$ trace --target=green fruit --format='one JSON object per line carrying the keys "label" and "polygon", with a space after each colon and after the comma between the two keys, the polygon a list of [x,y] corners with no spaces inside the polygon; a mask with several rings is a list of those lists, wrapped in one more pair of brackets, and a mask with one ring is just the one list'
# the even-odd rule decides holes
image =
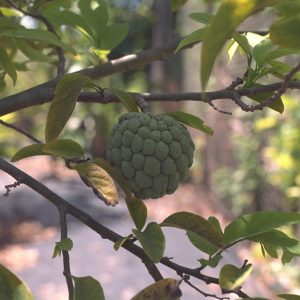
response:
{"label": "green fruit", "polygon": [[120,170],[129,183],[135,196],[142,199],[151,198],[155,199],[167,194],[175,192],[181,182],[187,178],[188,170],[192,165],[195,146],[188,132],[184,126],[171,117],[166,115],[155,115],[135,112],[122,115],[117,124],[113,127],[110,139],[107,145],[107,160],[114,166]]}

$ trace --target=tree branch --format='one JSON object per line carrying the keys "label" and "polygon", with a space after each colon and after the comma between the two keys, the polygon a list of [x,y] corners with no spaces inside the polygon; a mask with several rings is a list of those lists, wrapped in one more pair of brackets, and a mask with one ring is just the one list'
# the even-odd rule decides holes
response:
{"label": "tree branch", "polygon": [[[71,215],[80,221],[99,234],[103,239],[107,239],[115,243],[123,237],[113,231],[94,220],[91,216],[69,203],[65,200],[56,194],[44,185],[27,174],[6,161],[0,157],[0,169],[13,177],[18,181],[21,179],[22,183],[26,185],[41,195],[49,201],[60,210]],[[155,265],[144,252],[143,249],[132,243],[126,242],[121,246],[127,250],[135,255],[140,258],[145,265],[151,275],[155,281],[159,280],[163,278],[159,271]]]}
{"label": "tree branch", "polygon": [[286,91],[288,87],[289,83],[292,79],[295,74],[300,70],[300,61],[296,67],[295,67],[288,73],[284,76],[284,79],[279,89],[269,98],[256,105],[252,105],[248,107],[249,111],[260,110],[269,105],[270,105],[281,98],[281,97]]}
{"label": "tree branch", "polygon": [[[102,78],[113,74],[123,72],[142,67],[156,60],[163,60],[172,55],[181,39],[177,39],[167,43],[162,46],[153,48],[134,54],[126,55],[120,58],[110,61],[106,63],[82,70],[77,72],[90,77],[92,79]],[[54,97],[54,91],[57,81],[58,80],[51,80],[44,83],[10,96],[3,98],[0,102],[0,116],[25,108],[50,102]]]}
{"label": "tree branch", "polygon": [[[69,300],[73,300],[74,290],[73,282],[72,277],[70,265],[70,261],[69,252],[65,250],[62,250],[63,262],[64,269],[63,272],[64,276],[65,276],[68,289],[69,296]],[[67,224],[66,216],[66,212],[61,209],[57,209],[59,210],[60,222],[61,236],[61,240],[67,239],[68,237]]]}
{"label": "tree branch", "polygon": [[198,292],[205,297],[209,297],[214,298],[220,300],[227,300],[231,299],[227,297],[220,297],[216,295],[208,293],[205,292],[196,287],[196,286],[189,281],[190,277],[189,275],[184,275],[182,278],[182,280]]}
{"label": "tree branch", "polygon": [[[14,166],[10,163],[1,158],[0,159],[0,169],[13,177],[18,181],[21,179],[22,183],[26,185],[44,197],[60,210],[73,216],[91,229],[99,234],[103,239],[107,239],[115,243],[123,237],[111,230],[95,220],[89,215],[68,202],[56,194],[44,185],[27,174]],[[155,264],[151,261],[142,248],[136,245],[130,241],[126,241],[122,246],[122,247],[142,260],[152,278],[156,281],[163,278]],[[187,268],[176,263],[167,258],[162,258],[160,262],[162,264],[177,272],[181,276],[186,274],[199,279],[208,284],[219,284],[218,278],[216,278],[202,274],[196,269]],[[244,298],[248,295],[239,290],[237,291],[228,291],[228,293],[235,293],[239,296]]]}
{"label": "tree branch", "polygon": [[0,124],[8,128],[12,129],[21,134],[32,140],[33,142],[37,143],[41,143],[41,141],[40,141],[30,134],[21,128],[12,124],[10,124],[0,119]]}
{"label": "tree branch", "polygon": [[[243,102],[240,98],[244,96],[252,96],[263,93],[274,92],[281,88],[283,82],[279,82],[261,86],[235,89],[230,90],[226,88],[224,89],[211,92],[199,93],[195,92],[177,93],[132,93],[133,96],[140,95],[148,102],[153,102],[157,101],[162,102],[176,101],[174,102],[185,101],[198,101],[207,103],[211,105],[211,101],[221,100],[221,99],[235,102],[240,108],[246,111],[250,111],[250,106]],[[47,87],[45,87],[43,92],[43,89],[32,90],[33,96],[29,101],[22,101],[22,93],[12,96],[0,100],[0,117],[13,112],[36,105],[40,105],[52,101],[54,94],[54,89]],[[120,103],[119,98],[112,94],[105,94],[104,96],[99,93],[86,93],[86,92],[79,95],[78,102],[89,103],[109,104],[110,103]],[[286,89],[300,89],[300,80],[294,80],[286,83]],[[259,107],[255,110],[261,109]]]}

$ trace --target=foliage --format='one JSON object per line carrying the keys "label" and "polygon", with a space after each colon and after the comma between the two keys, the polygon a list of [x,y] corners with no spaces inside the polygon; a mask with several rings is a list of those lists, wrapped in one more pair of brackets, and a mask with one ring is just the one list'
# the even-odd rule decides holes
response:
{"label": "foliage", "polygon": [[[261,245],[262,253],[276,259],[280,249],[282,264],[287,263],[300,255],[300,241],[284,232],[283,228],[300,223],[300,213],[279,211],[261,211],[241,215],[223,228],[215,217],[206,218],[190,212],[178,212],[168,216],[161,224],[147,219],[147,207],[142,200],[133,196],[129,180],[117,169],[102,158],[85,157],[86,149],[73,139],[60,137],[66,135],[64,130],[78,109],[75,104],[80,101],[100,103],[120,102],[129,112],[147,111],[150,107],[146,100],[161,100],[166,95],[144,94],[121,89],[108,81],[105,89],[93,80],[121,72],[139,69],[155,60],[164,59],[196,43],[202,42],[200,74],[203,91],[207,88],[216,59],[226,44],[230,59],[239,51],[245,60],[245,70],[240,70],[241,76],[228,87],[220,91],[198,93],[195,99],[205,102],[221,113],[227,113],[217,108],[213,101],[219,99],[231,99],[242,111],[251,112],[262,109],[283,115],[285,104],[282,99],[288,88],[300,89],[299,78],[300,64],[287,64],[289,56],[299,54],[300,5],[296,0],[281,1],[277,0],[223,0],[213,14],[201,11],[191,12],[190,17],[200,27],[179,42],[112,60],[113,53],[119,51],[129,37],[131,24],[111,17],[117,9],[104,0],[6,1],[2,0],[0,8],[0,40],[4,47],[0,49],[1,88],[10,82],[14,85],[23,77],[19,75],[32,69],[30,62],[47,64],[52,75],[50,81],[20,92],[23,97],[20,105],[17,94],[0,100],[0,114],[14,113],[27,107],[52,101],[47,111],[44,141],[40,141],[25,131],[2,120],[1,124],[32,139],[34,143],[18,150],[10,161],[14,162],[34,155],[47,155],[64,160],[66,167],[78,173],[85,184],[90,187],[105,204],[114,206],[120,201],[116,183],[124,194],[129,213],[135,226],[127,236],[122,237],[64,200],[37,181],[0,158],[0,168],[17,179],[17,183],[6,187],[8,196],[11,188],[23,183],[33,188],[58,208],[61,216],[61,240],[55,244],[53,258],[62,254],[70,299],[105,299],[105,293],[100,283],[90,276],[76,277],[71,272],[68,257],[74,243],[67,235],[66,214],[71,214],[105,238],[113,241],[115,250],[123,247],[141,259],[152,277],[157,282],[140,291],[133,299],[154,299],[159,295],[160,299],[177,299],[181,296],[180,285],[183,280],[203,295],[221,299],[216,295],[207,294],[191,284],[187,275],[197,278],[208,284],[219,284],[221,293],[233,293],[242,298],[251,299],[242,289],[243,284],[258,265],[246,262],[241,267],[226,263],[222,253],[244,241]],[[293,157],[288,157],[294,165],[288,174],[277,174],[288,188],[298,187],[298,131],[292,131],[297,128],[298,114],[293,111],[288,113],[280,134],[272,139],[273,149],[269,149],[269,158],[275,162],[283,150],[292,149]],[[193,269],[178,265],[165,256],[166,239],[163,231],[165,227],[173,227],[185,231],[188,239],[202,257]],[[27,287],[5,267],[1,266],[0,275],[0,293],[4,298],[17,299],[33,299]],[[265,178],[264,168],[258,169],[253,152],[260,150],[255,144],[248,148],[242,140],[240,149],[249,159],[245,167],[247,181],[245,190],[234,192],[236,197],[240,192],[249,194],[260,184],[258,179]],[[273,10],[277,15],[266,33],[255,34],[240,31],[238,27],[244,20],[267,8]],[[213,131],[200,118],[182,111],[174,111],[156,118],[174,121],[182,131],[183,124],[199,129],[204,134],[212,135]],[[164,279],[157,267],[159,263],[168,266],[181,276],[181,281],[174,278]],[[268,130],[279,123],[276,118],[250,120],[261,131],[269,123]],[[173,0],[169,9],[174,14],[179,12],[188,1]],[[66,73],[66,57],[73,66],[76,60],[85,62],[79,63],[80,71]],[[211,277],[201,272],[210,268],[215,268],[222,265],[218,278]],[[168,100],[189,100],[196,94],[179,94]],[[33,19],[33,28],[25,27],[24,15]],[[280,294],[281,298],[290,299],[296,295]],[[276,174],[268,180],[276,185]],[[244,102],[243,97],[247,97],[255,102]],[[281,80],[271,85],[267,80]],[[235,176],[229,183],[234,187]]]}
{"label": "foliage", "polygon": [[[219,169],[215,177],[215,185],[217,192],[226,202],[228,206],[238,213],[246,209],[250,204],[255,202],[254,197],[257,197],[257,202],[262,202],[261,195],[259,195],[259,191],[262,186],[268,186],[279,193],[284,200],[282,203],[291,210],[297,210],[297,202],[299,194],[299,132],[298,128],[299,120],[298,105],[295,96],[283,96],[285,107],[285,114],[279,115],[271,111],[267,111],[256,116],[243,116],[240,121],[248,125],[246,130],[234,132],[234,143],[238,166],[236,170],[226,167]],[[249,145],[249,139],[254,141]]]}

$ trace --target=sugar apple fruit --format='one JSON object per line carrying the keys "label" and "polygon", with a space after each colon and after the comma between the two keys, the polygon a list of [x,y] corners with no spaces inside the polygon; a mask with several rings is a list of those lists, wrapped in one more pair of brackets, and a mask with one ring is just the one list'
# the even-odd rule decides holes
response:
{"label": "sugar apple fruit", "polygon": [[177,188],[180,182],[186,179],[188,171],[193,162],[193,156],[195,147],[190,135],[184,126],[168,115],[155,115],[148,113],[133,112],[122,115],[119,119],[118,123],[113,127],[110,138],[107,145],[107,160],[120,171],[128,181],[134,194],[141,199],[151,198],[155,199],[167,194],[172,194]]}

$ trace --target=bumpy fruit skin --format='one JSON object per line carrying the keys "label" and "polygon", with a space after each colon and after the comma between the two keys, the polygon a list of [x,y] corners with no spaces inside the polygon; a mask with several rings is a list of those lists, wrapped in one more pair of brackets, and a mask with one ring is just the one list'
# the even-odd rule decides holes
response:
{"label": "bumpy fruit skin", "polygon": [[136,112],[124,114],[120,117],[118,123],[113,127],[110,139],[107,145],[107,160],[114,166],[119,169],[128,181],[134,194],[141,199],[152,198],[158,198],[166,194],[170,194],[174,193],[180,182],[186,179],[189,169],[193,162],[193,157],[195,146],[188,132],[184,126],[171,117],[166,115],[157,115]]}

